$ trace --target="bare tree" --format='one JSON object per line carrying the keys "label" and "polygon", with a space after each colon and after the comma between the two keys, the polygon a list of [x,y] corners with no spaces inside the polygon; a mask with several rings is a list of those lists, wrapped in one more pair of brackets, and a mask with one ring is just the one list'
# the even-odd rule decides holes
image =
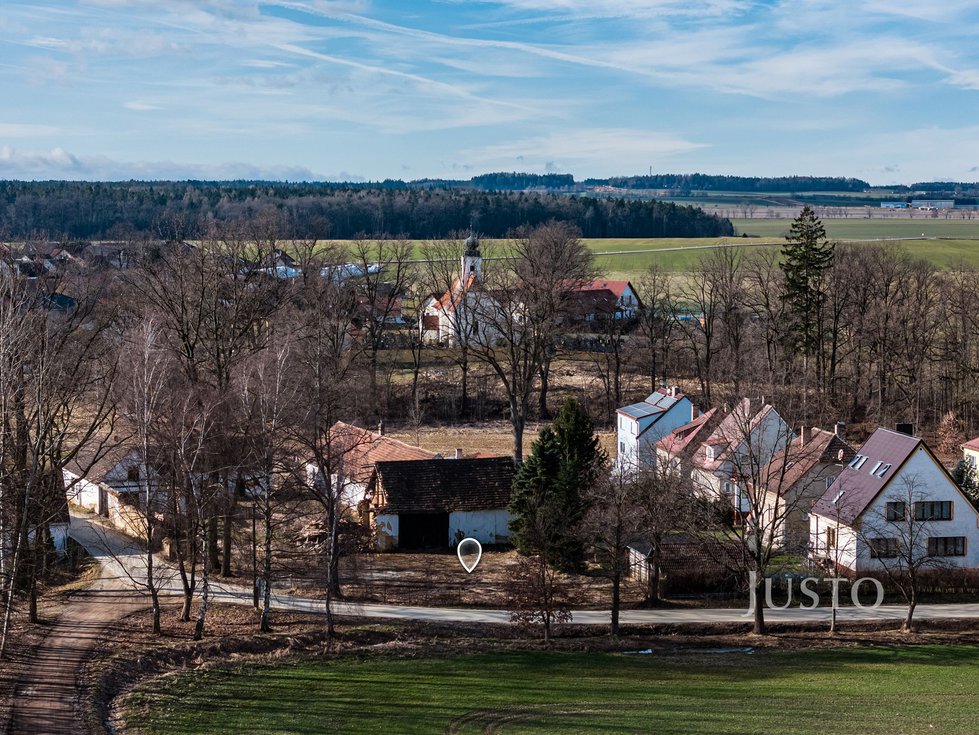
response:
{"label": "bare tree", "polygon": [[941,519],[940,503],[931,502],[924,479],[912,474],[904,473],[887,493],[884,502],[878,502],[859,519],[855,534],[860,546],[866,548],[869,556],[893,587],[900,592],[909,607],[901,629],[909,632],[913,630],[913,617],[919,601],[923,577],[927,576],[927,572],[949,568],[948,556],[965,553],[964,538],[947,540],[939,535],[935,519]]}
{"label": "bare tree", "polygon": [[477,300],[476,315],[479,323],[474,330],[473,354],[496,374],[507,398],[513,434],[515,461],[520,462],[523,456],[523,435],[535,386],[553,343],[553,334],[575,291],[593,277],[593,256],[571,227],[562,223],[551,223],[537,228],[511,242],[497,259],[484,265],[483,293]]}

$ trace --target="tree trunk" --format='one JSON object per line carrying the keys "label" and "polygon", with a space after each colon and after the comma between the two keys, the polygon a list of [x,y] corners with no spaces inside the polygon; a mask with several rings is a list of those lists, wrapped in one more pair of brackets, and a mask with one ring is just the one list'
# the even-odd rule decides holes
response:
{"label": "tree trunk", "polygon": [[548,391],[549,387],[549,379],[550,359],[546,359],[539,371],[540,384],[538,406],[538,412],[540,420],[545,421],[550,419],[550,415],[547,404]]}
{"label": "tree trunk", "polygon": [[212,513],[206,522],[206,556],[208,565],[212,568],[217,568],[219,564],[218,537],[217,526],[217,515]]}
{"label": "tree trunk", "polygon": [[759,574],[755,589],[755,600],[753,624],[753,633],[759,635],[766,635],[766,629],[764,615],[765,587],[765,579],[763,575]]}
{"label": "tree trunk", "polygon": [[611,636],[616,637],[619,633],[620,599],[621,573],[613,574],[612,585],[611,629],[610,632]]}
{"label": "tree trunk", "polygon": [[468,415],[468,377],[469,367],[467,355],[464,352],[460,359],[461,376],[459,418],[465,419]]}

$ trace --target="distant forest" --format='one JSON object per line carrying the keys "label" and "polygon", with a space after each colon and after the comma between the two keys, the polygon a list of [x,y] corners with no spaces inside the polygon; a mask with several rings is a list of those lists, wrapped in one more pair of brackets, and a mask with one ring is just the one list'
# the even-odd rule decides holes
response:
{"label": "distant forest", "polygon": [[531,192],[498,192],[456,188],[400,187],[382,184],[365,185],[251,182],[30,182],[0,181],[0,237],[20,239],[41,235],[51,238],[88,239],[115,239],[146,233],[193,238],[208,220],[223,221],[252,216],[271,207],[278,209],[296,237],[329,237],[344,239],[366,236],[402,236],[418,239],[445,238],[473,227],[487,237],[504,237],[519,228],[556,220],[574,223],[585,237],[710,237],[734,235],[731,222],[693,207],[653,201],[628,201]]}

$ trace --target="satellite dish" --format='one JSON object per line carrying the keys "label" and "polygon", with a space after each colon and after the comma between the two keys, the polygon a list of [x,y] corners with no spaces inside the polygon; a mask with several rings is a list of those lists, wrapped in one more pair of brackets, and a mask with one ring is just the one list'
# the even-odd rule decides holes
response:
{"label": "satellite dish", "polygon": [[838,456],[837,454],[838,461],[842,462],[844,459],[845,454],[845,450],[844,449],[840,449],[839,451],[838,449]]}

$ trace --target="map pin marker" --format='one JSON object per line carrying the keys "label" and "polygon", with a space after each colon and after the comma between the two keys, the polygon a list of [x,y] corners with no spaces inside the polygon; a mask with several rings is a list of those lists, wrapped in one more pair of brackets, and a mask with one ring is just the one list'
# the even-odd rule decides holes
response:
{"label": "map pin marker", "polygon": [[472,573],[480,561],[482,553],[482,548],[480,542],[473,538],[468,537],[461,540],[457,546],[457,555],[462,566],[468,573]]}

